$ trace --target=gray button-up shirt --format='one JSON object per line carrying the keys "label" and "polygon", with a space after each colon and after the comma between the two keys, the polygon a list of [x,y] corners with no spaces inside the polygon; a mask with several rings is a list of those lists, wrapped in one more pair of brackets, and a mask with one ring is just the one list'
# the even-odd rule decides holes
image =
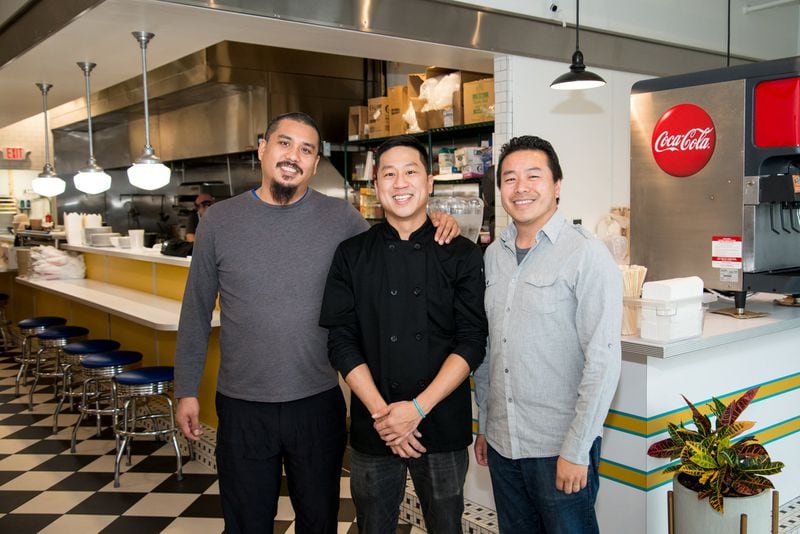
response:
{"label": "gray button-up shirt", "polygon": [[522,262],[517,266],[515,247],[517,231],[512,223],[488,249],[485,256],[486,289],[485,302],[489,324],[489,342],[486,358],[474,375],[479,413],[479,430],[502,456],[513,459],[560,456],[573,463],[588,465],[590,448],[595,438],[599,436],[619,379],[621,360],[622,281],[620,272],[606,247],[580,226],[571,226],[557,210],[536,237],[536,242]]}

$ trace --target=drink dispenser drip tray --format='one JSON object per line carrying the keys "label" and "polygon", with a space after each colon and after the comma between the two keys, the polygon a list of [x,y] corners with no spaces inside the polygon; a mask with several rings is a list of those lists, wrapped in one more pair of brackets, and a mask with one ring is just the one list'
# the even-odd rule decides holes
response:
{"label": "drink dispenser drip tray", "polygon": [[732,317],[738,319],[750,319],[755,318],[764,317],[769,314],[765,312],[756,312],[744,309],[738,309],[733,307],[731,308],[727,308],[716,310],[710,311],[713,313],[727,316]]}

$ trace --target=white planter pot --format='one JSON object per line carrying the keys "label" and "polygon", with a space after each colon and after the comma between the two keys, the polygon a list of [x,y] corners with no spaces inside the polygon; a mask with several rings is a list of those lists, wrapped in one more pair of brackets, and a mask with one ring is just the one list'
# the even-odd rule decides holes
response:
{"label": "white planter pot", "polygon": [[747,534],[771,534],[771,491],[765,491],[757,495],[745,497],[724,497],[724,514],[720,514],[709,505],[707,498],[700,501],[697,497],[697,493],[681,484],[675,475],[673,479],[674,505],[674,534],[739,534],[740,514],[747,514]]}

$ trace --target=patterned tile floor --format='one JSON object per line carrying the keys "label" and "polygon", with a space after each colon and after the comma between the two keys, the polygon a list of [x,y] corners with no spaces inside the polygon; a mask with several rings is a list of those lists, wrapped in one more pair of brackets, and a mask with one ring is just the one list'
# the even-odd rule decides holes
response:
{"label": "patterned tile floor", "polygon": [[[40,386],[34,396],[33,410],[28,410],[27,395],[16,397],[14,393],[14,378],[18,367],[10,354],[0,354],[0,532],[23,534],[35,532],[78,532],[85,534],[99,532],[144,534],[153,532],[186,533],[222,532],[223,526],[216,476],[212,470],[197,461],[185,461],[183,481],[176,479],[174,454],[169,444],[159,441],[134,440],[131,466],[122,465],[121,488],[113,488],[114,444],[113,434],[106,428],[97,438],[93,418],[79,429],[76,454],[69,453],[71,433],[78,416],[65,410],[59,416],[57,433],[52,432],[54,405],[51,385]],[[348,473],[345,468],[342,479],[342,497],[339,516],[339,533],[356,533],[354,508],[349,492]],[[294,533],[293,513],[284,482],[275,523],[275,533]],[[424,532],[409,525],[400,525],[397,533],[416,534]]]}

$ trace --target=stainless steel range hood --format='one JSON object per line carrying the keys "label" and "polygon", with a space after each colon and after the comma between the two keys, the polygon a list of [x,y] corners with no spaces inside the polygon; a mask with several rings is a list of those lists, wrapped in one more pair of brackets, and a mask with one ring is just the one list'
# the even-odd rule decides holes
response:
{"label": "stainless steel range hood", "polygon": [[[167,162],[186,159],[243,152],[255,149],[258,138],[270,118],[287,111],[303,110],[316,118],[326,140],[340,140],[345,138],[348,106],[361,104],[379,91],[380,63],[373,60],[224,41],[149,72],[151,140],[160,158]],[[92,100],[95,149],[100,165],[109,169],[127,167],[141,150],[144,143],[144,130],[141,76],[95,93]],[[54,126],[54,144],[60,172],[76,170],[85,165],[86,141],[86,111],[84,98],[57,107],[50,112]]]}

